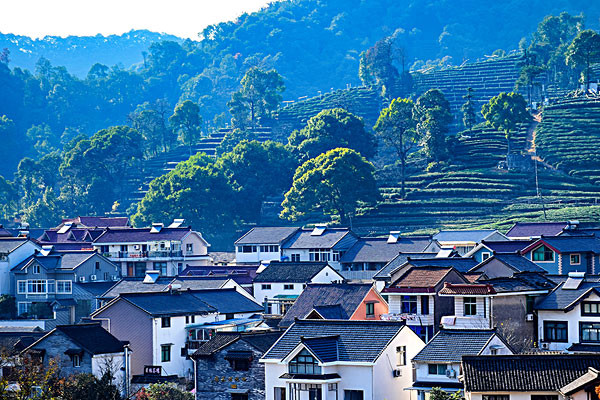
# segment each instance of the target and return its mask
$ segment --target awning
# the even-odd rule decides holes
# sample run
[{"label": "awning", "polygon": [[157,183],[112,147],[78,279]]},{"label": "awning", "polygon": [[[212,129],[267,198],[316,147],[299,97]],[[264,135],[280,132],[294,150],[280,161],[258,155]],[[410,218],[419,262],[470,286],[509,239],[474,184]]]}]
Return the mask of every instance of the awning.
[{"label": "awning", "polygon": [[253,353],[250,351],[241,351],[231,350],[226,353],[225,359],[228,360],[251,360],[253,357]]},{"label": "awning", "polygon": [[415,381],[412,386],[405,389],[406,390],[413,390],[430,391],[432,388],[437,387],[441,388],[442,390],[454,392],[464,390],[464,385],[459,382],[441,382],[419,381]]},{"label": "awning", "polygon": [[238,394],[246,394],[250,391],[247,389],[227,389],[226,391],[227,393]]},{"label": "awning", "polygon": [[341,379],[340,375],[336,373],[318,375],[302,374],[298,374],[284,373],[278,378],[287,380],[310,381],[336,381]]},{"label": "awning", "polygon": [[75,355],[80,355],[84,353],[83,349],[74,348],[68,349],[63,353],[70,356]]},{"label": "awning", "polygon": [[282,300],[295,300],[297,299],[299,295],[284,295],[281,294],[274,296],[273,299]]}]

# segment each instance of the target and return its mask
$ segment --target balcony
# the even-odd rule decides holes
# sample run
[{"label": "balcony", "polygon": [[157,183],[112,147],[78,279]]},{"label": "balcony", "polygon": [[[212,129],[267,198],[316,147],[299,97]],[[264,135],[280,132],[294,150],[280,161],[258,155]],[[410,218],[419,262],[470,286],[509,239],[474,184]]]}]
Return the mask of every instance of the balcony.
[{"label": "balcony", "polygon": [[474,315],[472,316],[446,316],[442,317],[441,324],[445,329],[491,329],[491,323],[490,319],[481,315]]},{"label": "balcony", "polygon": [[404,321],[407,325],[416,326],[434,326],[434,316],[431,314],[425,315],[421,314],[399,313],[390,313],[388,314],[382,314],[381,317],[382,320],[395,321]]},{"label": "balcony", "polygon": [[102,253],[104,256],[110,259],[135,259],[139,260],[143,259],[164,258],[179,258],[183,257],[183,253],[181,250],[175,251],[163,250],[165,251],[141,251],[127,252],[123,251],[115,252],[110,252]]}]

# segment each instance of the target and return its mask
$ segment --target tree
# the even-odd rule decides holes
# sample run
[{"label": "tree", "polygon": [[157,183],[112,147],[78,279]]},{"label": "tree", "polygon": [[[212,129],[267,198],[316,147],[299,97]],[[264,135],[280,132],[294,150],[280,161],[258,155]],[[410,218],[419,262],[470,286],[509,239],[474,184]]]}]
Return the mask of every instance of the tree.
[{"label": "tree", "polygon": [[528,122],[531,117],[527,110],[527,105],[525,100],[520,94],[512,92],[509,93],[503,92],[489,100],[489,102],[483,105],[482,110],[482,115],[491,126],[498,130],[504,131],[507,142],[507,161],[511,151],[511,132],[517,130],[518,124]]},{"label": "tree", "polygon": [[192,146],[197,143],[201,135],[201,131],[202,119],[200,115],[200,110],[197,104],[189,100],[185,100],[185,101],[177,105],[173,114],[169,117],[169,121],[174,127],[179,134],[179,140],[185,145],[189,146],[190,152],[190,157],[192,154]]},{"label": "tree", "polygon": [[430,392],[429,394],[430,400],[461,400],[463,397],[460,390],[456,392],[451,393],[447,392],[439,387],[433,387]]},{"label": "tree", "polygon": [[592,64],[600,62],[600,34],[599,34],[592,30],[585,30],[578,33],[569,46],[566,53],[566,61],[567,65],[577,68],[582,69],[582,84],[583,82],[588,90],[589,88],[590,74],[591,70],[590,68]]},{"label": "tree", "polygon": [[243,216],[251,221],[258,222],[262,203],[267,196],[278,196],[291,187],[294,171],[297,166],[296,159],[286,147],[280,143],[269,141],[262,143],[255,141],[248,141],[244,140],[233,148],[231,152],[225,153],[217,162],[217,168],[221,169],[226,176],[230,185],[236,192],[236,198],[240,199],[239,210],[243,212]]},{"label": "tree", "polygon": [[373,46],[361,54],[359,66],[359,77],[365,86],[376,84],[380,89],[383,97],[393,97],[395,87],[399,81],[400,75],[393,63],[397,55],[401,55],[403,60],[404,50],[397,50],[394,45],[394,39],[391,37],[387,37],[380,40]]},{"label": "tree", "polygon": [[219,145],[216,150],[217,156],[220,156],[231,151],[240,143],[245,140],[250,141],[254,139],[254,134],[248,130],[244,130],[237,128],[228,131],[225,135],[222,142]]},{"label": "tree", "polygon": [[150,384],[147,388],[143,388],[136,396],[136,400],[193,400],[194,396],[190,393],[182,391],[172,384],[160,383]]},{"label": "tree", "polygon": [[44,124],[45,125],[34,125],[27,130],[26,137],[36,151],[36,157],[40,157],[58,149],[60,145],[60,138],[56,135],[54,135],[48,125]]},{"label": "tree", "polygon": [[18,199],[19,199],[16,185],[13,183],[7,180],[2,176],[0,174],[0,221],[3,220],[7,221],[11,219],[18,206]]},{"label": "tree", "polygon": [[232,115],[232,123],[234,127],[243,129],[249,125],[251,129],[255,128],[257,119],[270,116],[271,113],[277,109],[282,100],[281,94],[285,89],[283,79],[276,70],[264,71],[257,67],[253,67],[248,70],[241,81],[241,89],[233,94],[231,99],[228,103],[229,110]]},{"label": "tree", "polygon": [[425,154],[429,159],[433,159],[436,163],[447,157],[446,136],[449,131],[449,126],[453,118],[451,113],[449,104],[442,92],[438,89],[430,89],[418,98],[414,108],[413,115],[417,122],[417,131],[422,139],[423,149]]},{"label": "tree", "polygon": [[72,375],[59,381],[60,400],[78,400],[82,399],[91,400],[122,400],[118,388],[113,383],[113,375],[105,372],[100,378],[88,373]]},{"label": "tree", "polygon": [[531,104],[532,100],[532,90],[536,83],[536,79],[545,71],[544,67],[533,65],[526,65],[521,68],[519,76],[515,84],[515,89],[518,90],[523,87],[527,87],[527,92],[528,104]]},{"label": "tree", "polygon": [[144,143],[147,155],[151,156],[168,150],[172,144],[172,131],[167,127],[165,119],[168,105],[164,99],[160,99],[153,103],[145,102],[137,106],[134,112],[130,113],[128,117],[132,127],[140,133],[144,139]]},{"label": "tree", "polygon": [[373,128],[382,141],[395,150],[400,161],[401,171],[401,197],[405,198],[406,159],[409,153],[418,143],[418,138],[416,130],[416,124],[413,118],[413,112],[414,104],[412,100],[399,98],[393,100],[387,108],[382,109],[374,128]]},{"label": "tree", "polygon": [[357,208],[362,203],[374,203],[378,198],[378,193],[374,175],[374,166],[354,150],[345,148],[336,148],[309,160],[296,169],[291,189],[286,193],[282,206],[281,217],[291,220],[296,220],[312,211],[320,211],[326,214],[335,215],[339,217],[342,224],[346,224]]},{"label": "tree", "polygon": [[294,150],[298,154],[301,159],[305,160],[316,157],[320,154],[335,148],[341,147],[354,149],[366,158],[372,158],[375,154],[375,142],[373,136],[366,131],[362,119],[341,108],[324,110],[315,116],[309,119],[306,126],[299,131],[294,131],[288,139],[288,143]]},{"label": "tree", "polygon": [[465,128],[471,131],[473,126],[475,125],[477,121],[475,109],[473,99],[474,98],[473,93],[474,91],[470,86],[467,90],[467,94],[462,97],[465,99],[465,103],[461,106],[461,110],[463,114],[463,118],[462,121]]}]

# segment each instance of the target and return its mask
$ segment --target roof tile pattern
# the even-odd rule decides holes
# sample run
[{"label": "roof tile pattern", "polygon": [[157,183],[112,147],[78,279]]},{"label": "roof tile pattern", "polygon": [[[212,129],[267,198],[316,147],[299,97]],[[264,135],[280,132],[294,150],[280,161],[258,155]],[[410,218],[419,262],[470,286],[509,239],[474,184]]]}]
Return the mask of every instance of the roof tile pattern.
[{"label": "roof tile pattern", "polygon": [[428,362],[460,362],[463,355],[478,355],[496,334],[494,330],[440,330],[430,341],[413,359],[413,361]]}]

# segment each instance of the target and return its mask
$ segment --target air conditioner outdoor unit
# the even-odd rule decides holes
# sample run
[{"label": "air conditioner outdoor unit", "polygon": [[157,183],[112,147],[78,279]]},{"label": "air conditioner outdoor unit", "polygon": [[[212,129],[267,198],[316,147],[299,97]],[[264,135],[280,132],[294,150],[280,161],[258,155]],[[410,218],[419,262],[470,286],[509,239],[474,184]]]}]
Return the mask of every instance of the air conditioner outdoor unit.
[{"label": "air conditioner outdoor unit", "polygon": [[113,281],[118,281],[119,279],[120,278],[116,275],[113,275],[112,278]]},{"label": "air conditioner outdoor unit", "polygon": [[97,276],[95,275],[90,275],[90,279],[91,281],[95,281],[97,280]]},{"label": "air conditioner outdoor unit", "polygon": [[134,246],[134,250],[140,250],[140,245],[134,245],[133,248]]},{"label": "air conditioner outdoor unit", "polygon": [[402,375],[402,370],[400,369],[394,369],[393,372],[393,376],[396,377],[401,377]]},{"label": "air conditioner outdoor unit", "polygon": [[456,371],[453,369],[447,369],[446,372],[446,376],[449,378],[456,378]]},{"label": "air conditioner outdoor unit", "polygon": [[526,317],[526,321],[533,321],[534,317],[533,319],[533,314],[527,314]]},{"label": "air conditioner outdoor unit", "polygon": [[549,348],[549,343],[541,343],[541,349],[548,350]]},{"label": "air conditioner outdoor unit", "polygon": [[84,277],[79,277],[79,282],[85,282],[86,280],[86,278]]}]

